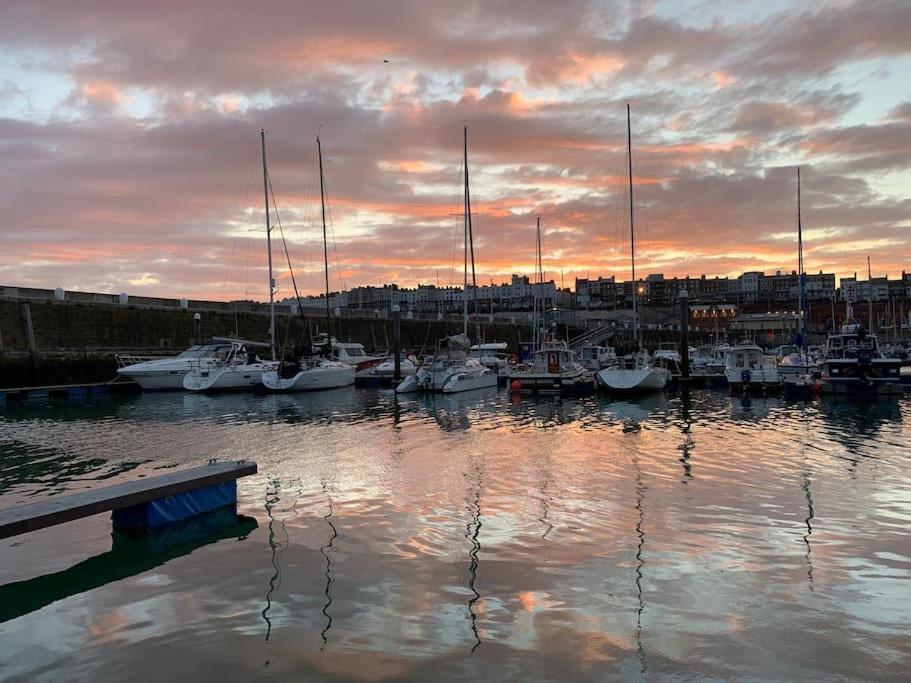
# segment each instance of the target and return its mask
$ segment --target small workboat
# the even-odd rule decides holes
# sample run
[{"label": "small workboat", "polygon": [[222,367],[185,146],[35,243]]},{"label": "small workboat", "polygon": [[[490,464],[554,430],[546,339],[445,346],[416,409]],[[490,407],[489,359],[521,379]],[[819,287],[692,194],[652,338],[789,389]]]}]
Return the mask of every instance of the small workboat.
[{"label": "small workboat", "polygon": [[509,375],[508,383],[512,391],[520,393],[556,394],[564,396],[583,394],[592,390],[594,385],[592,376],[581,363],[577,362],[574,353],[566,347],[565,342],[544,341],[541,348],[533,352],[531,361],[513,367]]}]

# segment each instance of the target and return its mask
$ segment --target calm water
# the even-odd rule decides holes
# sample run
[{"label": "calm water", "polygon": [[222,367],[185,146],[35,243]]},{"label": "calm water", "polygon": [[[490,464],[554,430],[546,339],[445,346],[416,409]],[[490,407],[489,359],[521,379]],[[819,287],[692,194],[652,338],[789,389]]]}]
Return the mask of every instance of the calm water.
[{"label": "calm water", "polygon": [[390,393],[352,389],[302,396],[201,396],[162,394],[84,404],[8,405],[0,414],[0,506],[102,485],[165,467],[244,457],[257,460],[261,474],[240,481],[239,520],[208,539],[112,541],[108,517],[100,516],[0,542],[0,585],[0,613],[0,678],[28,680],[171,680],[193,676],[213,680],[392,680],[797,679],[906,680],[911,662],[911,454],[911,401],[789,403],[779,398],[745,401],[710,392],[626,402],[603,399],[511,403],[504,393],[398,399]]}]

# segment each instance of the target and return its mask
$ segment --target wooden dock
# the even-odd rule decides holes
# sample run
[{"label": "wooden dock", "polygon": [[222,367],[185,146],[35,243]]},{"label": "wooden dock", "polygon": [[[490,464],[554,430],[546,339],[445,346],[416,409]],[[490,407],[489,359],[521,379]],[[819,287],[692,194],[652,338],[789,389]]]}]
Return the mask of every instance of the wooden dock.
[{"label": "wooden dock", "polygon": [[41,386],[35,387],[22,387],[0,388],[0,407],[4,401],[48,400],[52,398],[83,399],[89,396],[102,396],[111,393],[137,393],[141,391],[141,387],[133,381],[113,381],[111,382]]},{"label": "wooden dock", "polygon": [[[215,462],[199,467],[169,472],[83,492],[46,499],[38,502],[0,510],[0,539],[25,533],[105,512],[123,510],[167,499],[173,500],[182,494],[189,494],[235,482],[239,478],[257,473],[257,465],[253,462],[241,460],[232,462]],[[208,511],[199,506],[195,514]]]}]

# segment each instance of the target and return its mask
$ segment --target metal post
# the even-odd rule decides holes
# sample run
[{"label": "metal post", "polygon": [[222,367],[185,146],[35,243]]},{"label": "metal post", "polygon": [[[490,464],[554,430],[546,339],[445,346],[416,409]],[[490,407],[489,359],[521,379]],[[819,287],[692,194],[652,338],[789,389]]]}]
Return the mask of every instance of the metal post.
[{"label": "metal post", "polygon": [[[391,313],[392,317],[392,341],[394,365],[394,382],[397,383],[401,381],[400,350],[400,327],[401,315],[399,303],[394,300]],[[396,289],[396,285],[393,284],[393,297],[395,297]]]},{"label": "metal post", "polygon": [[193,317],[193,326],[194,330],[193,334],[194,344],[202,344],[201,325],[201,314],[197,312]]},{"label": "metal post", "polygon": [[680,352],[681,360],[681,380],[688,381],[690,377],[689,340],[688,325],[689,311],[688,292],[684,289],[679,292],[680,314],[680,338],[681,348]]}]

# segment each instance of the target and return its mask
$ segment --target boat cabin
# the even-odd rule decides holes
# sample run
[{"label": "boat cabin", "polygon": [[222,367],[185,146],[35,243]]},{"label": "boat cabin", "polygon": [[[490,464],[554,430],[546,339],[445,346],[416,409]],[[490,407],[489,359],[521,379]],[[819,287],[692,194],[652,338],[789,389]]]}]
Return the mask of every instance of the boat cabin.
[{"label": "boat cabin", "polygon": [[762,368],[764,361],[764,355],[761,347],[754,345],[739,345],[728,350],[726,360],[726,367],[730,369],[745,370]]},{"label": "boat cabin", "polygon": [[826,349],[826,359],[836,359],[857,358],[858,354],[879,357],[878,339],[873,335],[853,334],[847,334],[832,335],[828,339]]}]

